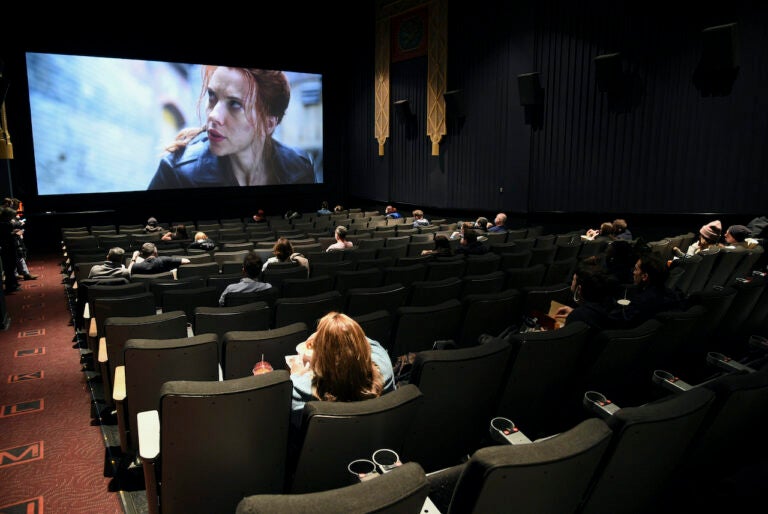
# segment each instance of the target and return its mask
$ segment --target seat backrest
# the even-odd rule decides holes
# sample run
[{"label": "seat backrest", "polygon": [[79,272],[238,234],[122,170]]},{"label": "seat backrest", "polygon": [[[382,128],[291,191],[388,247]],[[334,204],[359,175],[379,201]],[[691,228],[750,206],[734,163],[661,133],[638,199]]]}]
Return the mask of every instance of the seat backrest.
[{"label": "seat backrest", "polygon": [[639,402],[637,395],[643,391],[638,389],[638,383],[645,384],[648,379],[647,375],[643,376],[644,367],[656,336],[662,324],[658,319],[649,319],[636,327],[623,329],[602,330],[595,334],[584,354],[584,389],[597,390],[616,401],[632,404]]},{"label": "seat backrest", "polygon": [[215,306],[197,306],[193,312],[193,331],[195,335],[212,333],[217,335],[219,339],[219,359],[223,355],[221,345],[225,334],[230,331],[266,330],[270,328],[272,317],[271,309],[265,301],[259,301],[236,306],[225,307]]},{"label": "seat backrest", "polygon": [[[570,283],[563,283],[559,284],[534,286],[528,286],[519,289],[525,294],[524,307],[525,314],[535,311],[545,313],[549,312],[551,303],[553,300],[563,304],[567,304],[574,294],[570,289]],[[509,282],[506,287],[510,287]]]},{"label": "seat backrest", "polygon": [[406,461],[417,461],[429,472],[461,463],[465,457],[480,448],[487,437],[490,420],[494,417],[500,396],[501,387],[506,384],[508,365],[512,352],[512,346],[504,339],[496,339],[484,344],[480,344],[467,348],[422,351],[416,354],[408,383],[418,386],[424,397],[424,405],[416,415],[411,436],[406,442],[401,457]]},{"label": "seat backrest", "polygon": [[501,262],[501,256],[498,254],[493,252],[489,252],[481,255],[468,255],[465,259],[465,270],[464,275],[477,275],[491,273],[497,271]]},{"label": "seat backrest", "polygon": [[595,475],[592,484],[580,511],[585,514],[613,512],[615,506],[621,505],[626,507],[623,511],[637,513],[648,512],[660,494],[667,486],[684,459],[687,450],[697,434],[713,404],[714,394],[703,388],[695,388],[690,391],[636,407],[623,407],[607,420],[614,433],[610,447]]},{"label": "seat backrest", "polygon": [[214,333],[196,336],[170,339],[142,338],[132,338],[126,341],[123,352],[123,361],[125,368],[126,408],[128,415],[128,430],[131,448],[138,451],[138,434],[136,416],[138,412],[157,409],[159,403],[161,386],[168,380],[219,380],[218,338]]},{"label": "seat backrest", "polygon": [[399,283],[405,286],[410,286],[413,282],[425,280],[426,274],[426,264],[421,263],[404,266],[391,266],[383,269],[383,284],[388,284]]},{"label": "seat backrest", "polygon": [[345,305],[344,312],[350,316],[355,316],[365,314],[382,309],[386,310],[394,317],[398,308],[404,305],[408,297],[409,289],[398,283],[394,283],[376,287],[362,288],[352,288],[347,290],[345,297]]},{"label": "seat backrest", "polygon": [[720,257],[719,253],[719,249],[709,249],[705,252],[698,252],[701,259],[696,269],[696,272],[689,285],[687,292],[691,294],[704,290],[707,282],[717,261]]},{"label": "seat backrest", "polygon": [[392,324],[392,315],[386,310],[381,309],[364,314],[358,315],[352,317],[361,327],[368,338],[372,339],[380,343],[383,348],[391,348]]},{"label": "seat backrest", "polygon": [[264,301],[271,307],[273,307],[279,295],[279,289],[272,287],[263,290],[252,292],[229,292],[225,297],[225,306],[229,307],[233,306],[242,305],[248,303]]},{"label": "seat backrest", "polygon": [[545,277],[547,266],[542,264],[532,266],[507,268],[505,271],[506,277],[505,288],[525,289],[524,288],[541,286]]},{"label": "seat backrest", "polygon": [[441,280],[425,281],[416,281],[411,284],[409,297],[405,305],[412,306],[422,306],[435,305],[453,299],[459,299],[463,285],[462,279],[455,277],[452,277]]},{"label": "seat backrest", "polygon": [[520,323],[523,313],[523,294],[517,289],[505,289],[500,292],[471,294],[463,297],[462,302],[461,327],[455,341],[459,347],[472,346],[478,343],[479,337],[483,334],[488,334],[494,336],[501,334],[507,327]]},{"label": "seat backrest", "polygon": [[334,289],[344,294],[350,289],[357,288],[378,287],[382,284],[383,272],[377,268],[368,268],[360,270],[343,270],[339,271],[335,274]]},{"label": "seat backrest", "polygon": [[289,488],[292,493],[306,493],[336,488],[349,484],[348,464],[354,460],[371,456],[378,449],[387,448],[401,454],[414,420],[423,403],[423,396],[416,385],[405,385],[379,397],[367,400],[348,402],[314,401],[307,402],[304,408],[301,429],[301,446]]},{"label": "seat backrest", "polygon": [[175,280],[149,281],[149,290],[154,294],[155,298],[156,306],[161,309],[163,308],[163,295],[165,291],[194,289],[206,286],[206,281],[205,277],[191,277],[181,280]]},{"label": "seat backrest", "polygon": [[559,329],[554,330],[514,334],[509,338],[515,357],[511,363],[511,370],[497,409],[497,415],[512,419],[531,438],[536,438],[563,430],[575,423],[578,419],[567,414],[581,415],[569,407],[580,405],[582,390],[576,388],[580,371],[578,367],[579,360],[587,345],[591,332],[590,326],[582,322],[571,322]]},{"label": "seat backrest", "polygon": [[[99,295],[93,297],[91,315],[96,319],[97,327],[97,337],[101,337],[104,333],[104,325],[106,320],[111,317],[144,316],[156,314],[156,308],[153,294],[148,292],[116,296],[103,296]],[[94,289],[91,287],[89,293]]]},{"label": "seat backrest", "polygon": [[438,340],[455,340],[457,334],[461,324],[462,303],[458,300],[454,299],[430,306],[410,306],[400,307],[397,311],[394,324],[393,347],[388,352],[394,357],[416,352],[432,349],[434,342]]},{"label": "seat backrest", "polygon": [[728,285],[729,279],[739,265],[747,255],[747,252],[734,250],[724,248],[719,251],[719,256],[714,265],[709,277],[704,286],[704,289],[709,289],[715,286],[723,286]]},{"label": "seat backrest", "polygon": [[181,310],[159,314],[151,314],[139,316],[120,316],[108,317],[104,322],[103,330],[106,353],[105,360],[101,362],[103,356],[100,356],[102,379],[105,391],[105,398],[109,405],[112,401],[112,385],[114,381],[114,372],[117,367],[124,365],[123,352],[126,342],[132,338],[141,338],[164,339],[182,338],[188,336],[186,315]]},{"label": "seat backrest", "polygon": [[187,316],[188,322],[191,323],[194,321],[194,312],[196,307],[218,307],[219,295],[216,287],[209,286],[184,289],[170,289],[163,292],[162,301],[164,309],[170,311],[183,310]]},{"label": "seat backrest", "polygon": [[310,296],[329,291],[333,288],[333,278],[329,275],[320,275],[307,278],[287,278],[282,280],[281,297],[293,297]]},{"label": "seat backrest", "polygon": [[215,262],[196,263],[191,263],[182,265],[178,267],[176,273],[179,280],[194,276],[202,276],[206,277],[219,274],[219,264]]},{"label": "seat backrest", "polygon": [[277,370],[269,373],[224,381],[169,381],[162,386],[160,396],[160,483],[162,487],[159,500],[161,512],[234,512],[239,501],[246,495],[283,492],[292,386],[287,370]]},{"label": "seat backrest", "polygon": [[521,512],[555,514],[577,511],[581,498],[589,486],[590,480],[610,444],[612,434],[605,422],[597,418],[590,418],[555,436],[529,444],[490,446],[476,451],[465,466],[456,484],[450,504],[445,511],[449,514],[504,512]]},{"label": "seat backrest", "polygon": [[504,289],[506,278],[505,272],[501,270],[483,274],[465,275],[461,278],[462,282],[461,297],[473,294],[482,294],[499,292]]},{"label": "seat backrest", "polygon": [[274,308],[274,320],[273,327],[277,328],[297,322],[304,322],[313,332],[319,319],[329,312],[334,311],[342,311],[343,307],[343,295],[337,291],[334,290],[307,297],[283,298],[279,298],[275,301]]},{"label": "seat backrest", "polygon": [[676,266],[682,269],[682,275],[675,284],[675,288],[686,295],[690,292],[691,285],[692,285],[697,273],[697,269],[702,260],[700,255],[696,254],[691,256],[686,256],[676,261]]},{"label": "seat backrest", "polygon": [[447,261],[436,260],[425,263],[426,269],[426,273],[425,280],[441,280],[453,277],[461,278],[464,276],[466,264],[464,258]]},{"label": "seat backrest", "polygon": [[429,492],[429,483],[422,467],[416,462],[408,462],[372,480],[363,481],[339,488],[311,493],[296,495],[257,495],[246,497],[238,504],[236,514],[270,514],[289,511],[293,514],[309,514],[316,513],[319,505],[327,512],[347,513],[352,512],[374,512],[378,514],[420,513]]},{"label": "seat backrest", "polygon": [[239,330],[229,331],[224,334],[222,341],[222,361],[223,376],[225,380],[251,375],[255,364],[263,359],[271,364],[274,369],[281,369],[285,362],[285,355],[296,355],[296,346],[307,339],[309,332],[307,325],[302,322],[298,322],[275,329],[257,330]]}]

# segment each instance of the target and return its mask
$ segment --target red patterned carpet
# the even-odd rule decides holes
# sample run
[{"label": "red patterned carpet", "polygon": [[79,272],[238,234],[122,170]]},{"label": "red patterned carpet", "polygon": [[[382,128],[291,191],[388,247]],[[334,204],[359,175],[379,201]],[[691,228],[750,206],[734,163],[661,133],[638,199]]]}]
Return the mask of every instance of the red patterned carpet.
[{"label": "red patterned carpet", "polygon": [[0,481],[0,514],[85,513],[123,513],[122,492],[115,492],[114,480],[105,474],[105,439],[101,427],[91,419],[91,392],[81,368],[79,351],[73,348],[73,327],[68,324],[70,317],[59,262],[61,256],[52,255],[41,257],[31,256],[29,263],[32,274],[40,275],[36,281],[21,281],[23,290],[4,297],[11,325],[0,333]]}]

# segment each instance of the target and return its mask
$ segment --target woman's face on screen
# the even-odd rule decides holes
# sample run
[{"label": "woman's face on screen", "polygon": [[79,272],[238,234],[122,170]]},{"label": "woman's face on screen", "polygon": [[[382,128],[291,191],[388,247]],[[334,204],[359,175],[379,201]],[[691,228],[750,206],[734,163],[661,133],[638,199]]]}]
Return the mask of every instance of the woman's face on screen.
[{"label": "woman's face on screen", "polygon": [[254,126],[250,120],[259,120],[253,108],[250,113],[246,113],[246,100],[248,85],[244,77],[236,68],[219,67],[213,73],[208,86],[207,127],[211,152],[219,157],[251,150],[253,145],[260,145],[264,143],[265,135]]}]

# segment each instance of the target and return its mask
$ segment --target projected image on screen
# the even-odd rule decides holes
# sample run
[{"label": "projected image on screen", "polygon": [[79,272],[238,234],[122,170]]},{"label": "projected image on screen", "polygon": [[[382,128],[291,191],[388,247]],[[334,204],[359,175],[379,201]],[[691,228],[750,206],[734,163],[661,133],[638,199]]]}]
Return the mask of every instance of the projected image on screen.
[{"label": "projected image on screen", "polygon": [[308,73],[53,54],[27,53],[27,65],[38,194],[45,195],[138,191],[150,189],[174,189],[319,183],[323,182],[322,75]]}]

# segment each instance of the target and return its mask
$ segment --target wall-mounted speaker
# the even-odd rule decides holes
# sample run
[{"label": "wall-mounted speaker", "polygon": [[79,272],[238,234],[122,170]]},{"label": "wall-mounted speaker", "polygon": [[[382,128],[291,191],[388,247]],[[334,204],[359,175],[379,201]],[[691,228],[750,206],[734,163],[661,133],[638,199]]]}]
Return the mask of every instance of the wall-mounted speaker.
[{"label": "wall-mounted speaker", "polygon": [[540,82],[540,72],[532,72],[530,73],[521,74],[517,76],[518,80],[519,96],[521,106],[534,106],[543,104],[544,92]]},{"label": "wall-mounted speaker", "polygon": [[404,99],[393,102],[393,106],[397,116],[400,121],[404,123],[408,121],[413,115],[410,104],[408,99]]},{"label": "wall-mounted speaker", "polygon": [[621,85],[623,72],[620,53],[612,53],[596,56],[593,60],[595,65],[596,79],[599,92],[604,93],[617,90]]},{"label": "wall-mounted speaker", "polygon": [[444,92],[443,95],[446,106],[446,116],[450,118],[464,118],[466,115],[466,105],[463,90],[457,90],[453,90]]},{"label": "wall-mounted speaker", "polygon": [[724,96],[729,95],[739,71],[740,49],[736,23],[730,23],[706,28],[702,30],[702,52],[700,60],[693,74],[693,80],[694,84],[703,96]]}]

